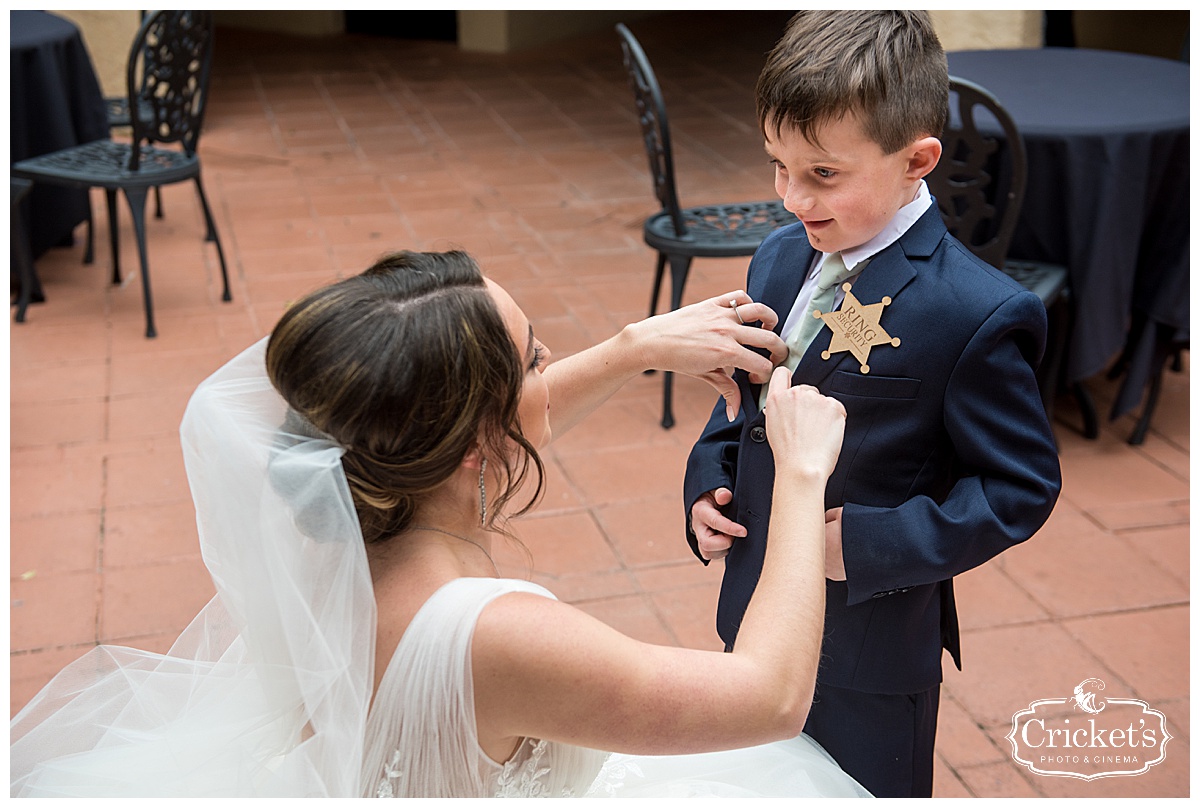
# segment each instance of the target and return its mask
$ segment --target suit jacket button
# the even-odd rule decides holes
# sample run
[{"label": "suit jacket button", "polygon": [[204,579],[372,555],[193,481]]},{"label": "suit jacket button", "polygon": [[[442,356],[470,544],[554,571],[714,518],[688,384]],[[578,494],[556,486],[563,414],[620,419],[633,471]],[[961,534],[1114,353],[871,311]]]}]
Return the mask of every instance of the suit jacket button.
[{"label": "suit jacket button", "polygon": [[761,426],[755,426],[750,431],[751,440],[757,443],[766,442],[767,436],[765,428]]},{"label": "suit jacket button", "polygon": [[888,593],[880,591],[880,592],[873,593],[872,598],[876,599],[879,598],[886,596]]}]

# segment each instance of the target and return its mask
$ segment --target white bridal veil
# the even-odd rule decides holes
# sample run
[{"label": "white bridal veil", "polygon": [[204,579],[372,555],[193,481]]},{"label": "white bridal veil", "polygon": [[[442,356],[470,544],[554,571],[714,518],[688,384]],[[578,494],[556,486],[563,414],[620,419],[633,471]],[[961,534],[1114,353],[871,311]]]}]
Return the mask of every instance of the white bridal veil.
[{"label": "white bridal veil", "polygon": [[196,509],[202,554],[218,591],[165,655],[112,646],[97,647],[63,670],[14,718],[11,725],[10,780],[12,796],[358,796],[365,723],[373,682],[375,606],[363,541],[340,461],[342,450],[293,416],[265,376],[265,338],[199,385],[189,404],[180,430],[186,466]]}]

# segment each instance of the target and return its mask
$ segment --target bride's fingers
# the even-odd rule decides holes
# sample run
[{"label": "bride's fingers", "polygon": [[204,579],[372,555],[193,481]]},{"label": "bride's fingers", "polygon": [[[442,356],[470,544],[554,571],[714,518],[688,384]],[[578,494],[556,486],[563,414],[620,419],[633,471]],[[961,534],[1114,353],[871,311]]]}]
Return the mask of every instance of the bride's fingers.
[{"label": "bride's fingers", "polygon": [[[788,357],[788,348],[786,342],[778,335],[764,326],[763,328],[749,329],[743,329],[743,333],[738,334],[737,338],[740,343],[748,348],[757,348],[769,351],[772,368],[783,362]],[[761,372],[762,378],[759,383],[765,382],[770,372],[771,368],[757,368],[756,370]]]},{"label": "bride's fingers", "polygon": [[736,290],[709,299],[709,302],[719,307],[728,309],[741,324],[750,324],[761,321],[763,327],[769,330],[773,329],[778,322],[778,316],[774,310],[762,303],[754,301],[744,290]]},{"label": "bride's fingers", "polygon": [[737,341],[745,346],[769,351],[771,367],[761,366],[748,356],[740,356],[737,365],[748,371],[755,383],[766,383],[772,368],[786,360],[788,353],[787,345],[773,330],[779,319],[773,309],[760,302],[753,301],[746,293],[739,290],[711,300],[719,306],[725,305],[730,308],[739,325],[747,326],[759,322],[759,327],[740,329],[736,334]]},{"label": "bride's fingers", "polygon": [[737,313],[745,324],[760,322],[761,327],[769,331],[774,328],[778,321],[778,317],[774,310],[762,303],[750,301],[748,297],[737,306]]},{"label": "bride's fingers", "polygon": [[766,381],[777,364],[773,355],[769,358],[747,347],[739,345],[731,351],[731,355],[721,358],[722,366],[732,366],[745,370],[754,383],[762,383]]},{"label": "bride's fingers", "polygon": [[711,385],[726,400],[726,414],[729,421],[734,421],[741,406],[741,392],[739,387],[727,373],[721,370],[713,370],[698,376]]}]

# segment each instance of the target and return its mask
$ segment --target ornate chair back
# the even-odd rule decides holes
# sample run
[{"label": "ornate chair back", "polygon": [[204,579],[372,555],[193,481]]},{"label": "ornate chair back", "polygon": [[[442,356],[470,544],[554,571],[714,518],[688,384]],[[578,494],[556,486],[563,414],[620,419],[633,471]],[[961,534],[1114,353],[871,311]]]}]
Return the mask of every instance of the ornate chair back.
[{"label": "ornate chair back", "polygon": [[[146,111],[131,117],[134,144],[179,142],[189,157],[195,155],[206,105],[213,50],[213,19],[210,11],[158,11],[146,17],[133,43],[127,65],[127,89],[129,109]],[[140,147],[131,150],[129,170],[136,171],[142,156]]]},{"label": "ornate chair back", "polygon": [[686,236],[688,229],[681,211],[676,189],[669,128],[665,104],[656,76],[639,42],[623,23],[615,26],[619,35],[624,63],[634,95],[655,194],[663,210],[669,213],[678,238]]},{"label": "ornate chair back", "polygon": [[[950,77],[951,114],[942,134],[943,153],[938,165],[926,179],[948,230],[974,254],[1039,296],[1050,315],[1047,349],[1036,374],[1047,414],[1052,418],[1057,390],[1062,383],[1072,305],[1067,267],[1042,262],[1008,259],[1008,252],[1025,195],[1027,164],[1023,141],[1013,119],[993,95],[984,88],[965,79]],[[1084,436],[1092,439],[1100,433],[1095,408],[1089,392],[1079,381],[1068,384],[1081,410]],[[1003,133],[1002,141],[994,134],[997,130]]]},{"label": "ornate chair back", "polygon": [[[1027,163],[1023,143],[1011,116],[987,90],[969,81],[950,77],[951,112],[942,136],[943,153],[938,165],[927,179],[948,229],[976,255],[996,267],[1003,269],[1025,193]],[[1004,134],[1003,141],[983,130],[995,131],[997,125]]]}]

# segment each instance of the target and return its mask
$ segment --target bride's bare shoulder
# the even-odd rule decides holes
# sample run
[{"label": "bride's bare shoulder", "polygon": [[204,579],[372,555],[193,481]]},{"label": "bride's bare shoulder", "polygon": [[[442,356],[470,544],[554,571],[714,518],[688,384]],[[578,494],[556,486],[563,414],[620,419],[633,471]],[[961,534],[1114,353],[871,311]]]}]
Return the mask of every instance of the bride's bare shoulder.
[{"label": "bride's bare shoulder", "polygon": [[575,606],[535,592],[518,591],[508,593],[496,598],[483,609],[477,622],[473,642],[473,655],[476,659],[485,658],[499,659],[528,656],[543,661],[554,656],[554,652],[572,648],[583,642],[592,642],[600,635],[618,635],[615,630]]}]

